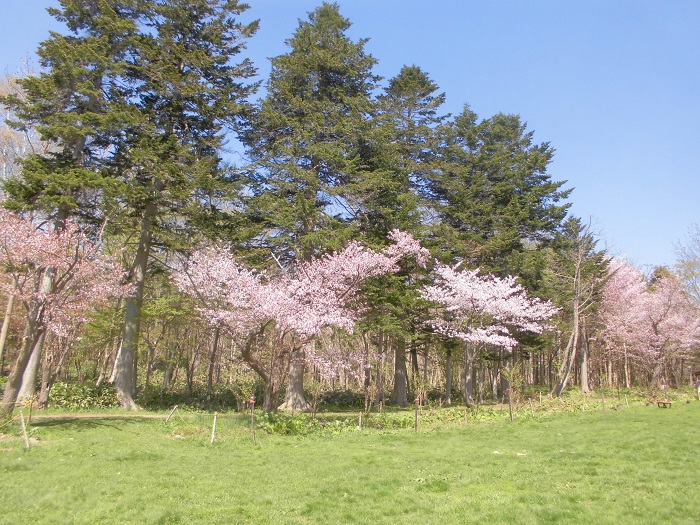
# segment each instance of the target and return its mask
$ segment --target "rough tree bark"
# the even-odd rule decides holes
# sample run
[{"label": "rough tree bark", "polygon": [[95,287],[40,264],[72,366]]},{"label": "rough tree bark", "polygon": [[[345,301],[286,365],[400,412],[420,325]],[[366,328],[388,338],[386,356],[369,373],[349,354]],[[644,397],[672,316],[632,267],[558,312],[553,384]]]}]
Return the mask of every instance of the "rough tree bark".
[{"label": "rough tree bark", "polygon": [[0,373],[2,373],[2,368],[1,368],[4,363],[4,351],[6,343],[9,330],[14,302],[14,297],[12,294],[8,297],[5,314],[3,321],[2,327],[0,331]]},{"label": "rough tree bark", "polygon": [[446,355],[446,368],[445,405],[450,406],[452,402],[451,393],[452,395],[453,379],[453,364],[452,349],[448,347]]},{"label": "rough tree bark", "polygon": [[[280,410],[285,410],[295,412],[303,412],[310,411],[311,407],[305,398],[304,391],[305,352],[303,347],[292,351],[284,403],[277,408]],[[313,341],[307,344],[314,344]]]},{"label": "rough tree bark", "polygon": [[464,366],[462,370],[461,383],[462,396],[467,406],[471,407],[474,403],[473,397],[474,391],[474,383],[473,379],[474,375],[474,365],[476,353],[476,349],[471,344],[465,343],[464,346]]},{"label": "rough tree bark", "polygon": [[405,341],[403,337],[397,336],[393,342],[395,358],[394,377],[394,385],[391,400],[396,406],[406,407],[409,405],[407,395],[407,384],[408,382],[406,360]]},{"label": "rough tree bark", "polygon": [[138,410],[139,408],[134,399],[135,395],[135,378],[134,364],[139,341],[141,309],[143,301],[148,262],[150,254],[152,239],[152,224],[156,211],[155,203],[150,202],[146,207],[142,221],[139,242],[131,273],[131,282],[134,286],[133,292],[126,300],[126,307],[124,327],[121,345],[115,362],[114,375],[114,383],[120,406],[125,409]]},{"label": "rough tree bark", "polygon": [[37,339],[44,331],[41,321],[41,308],[37,301],[32,301],[27,317],[27,323],[22,341],[20,346],[20,350],[6,382],[2,400],[0,407],[0,421],[4,421],[11,418],[13,413],[18,394],[21,386],[22,379]]}]

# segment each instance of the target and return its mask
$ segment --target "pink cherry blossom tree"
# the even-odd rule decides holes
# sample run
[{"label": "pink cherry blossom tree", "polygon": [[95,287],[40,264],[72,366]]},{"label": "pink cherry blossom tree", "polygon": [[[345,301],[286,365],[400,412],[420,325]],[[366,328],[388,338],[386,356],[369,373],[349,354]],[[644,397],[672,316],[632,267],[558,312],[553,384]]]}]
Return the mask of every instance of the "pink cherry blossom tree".
[{"label": "pink cherry blossom tree", "polygon": [[424,265],[429,253],[408,234],[393,230],[390,237],[394,243],[382,252],[370,250],[354,240],[342,251],[300,262],[290,272],[274,274],[253,271],[245,268],[223,246],[197,252],[188,261],[187,270],[174,276],[175,284],[184,292],[200,300],[200,311],[209,323],[243,339],[240,356],[258,374],[265,386],[264,411],[276,411],[280,391],[289,369],[291,355],[304,346],[306,361],[329,373],[354,360],[353,356],[338,356],[321,346],[307,344],[323,332],[332,329],[341,329],[351,332],[362,308],[361,285],[369,278],[398,270],[398,260],[410,255]]},{"label": "pink cherry blossom tree", "polygon": [[625,384],[628,389],[631,385],[630,359],[640,362],[651,362],[651,358],[637,341],[644,329],[645,314],[648,284],[642,272],[630,264],[623,258],[614,258],[609,262],[607,279],[601,295],[599,314],[602,325],[601,338],[606,352],[618,357],[622,360]]},{"label": "pink cherry blossom tree", "polygon": [[640,272],[623,260],[616,259],[611,262],[610,275],[603,292],[600,315],[603,326],[602,336],[607,351],[622,357],[625,362],[626,383],[630,384],[628,359],[634,361],[647,372],[650,384],[654,387],[667,372],[673,375],[676,383],[680,382],[682,363],[690,357],[692,350],[700,346],[700,312],[678,278],[673,275],[663,275],[650,285]]},{"label": "pink cherry blossom tree", "polygon": [[30,220],[22,218],[4,210],[0,210],[0,267],[8,277],[0,282],[0,293],[13,297],[15,302],[22,306],[26,314],[24,332],[17,355],[6,384],[0,409],[0,417],[6,418],[11,416],[30,356],[37,345],[41,345],[47,331],[64,338],[75,332],[76,323],[84,322],[89,311],[113,297],[125,294],[129,290],[122,283],[122,273],[110,259],[102,254],[100,246],[89,237],[86,232],[70,221],[60,230],[44,231]]},{"label": "pink cherry blossom tree", "polygon": [[464,353],[465,365],[462,378],[463,399],[469,404],[473,402],[472,371],[478,347],[495,347],[511,350],[518,344],[517,333],[521,331],[540,333],[545,329],[546,323],[558,310],[552,304],[530,296],[514,277],[501,278],[490,275],[482,275],[479,270],[460,270],[455,266],[440,266],[435,269],[436,280],[434,285],[424,288],[423,297],[440,305],[442,309],[442,316],[432,320],[431,324],[438,333],[464,341]]}]

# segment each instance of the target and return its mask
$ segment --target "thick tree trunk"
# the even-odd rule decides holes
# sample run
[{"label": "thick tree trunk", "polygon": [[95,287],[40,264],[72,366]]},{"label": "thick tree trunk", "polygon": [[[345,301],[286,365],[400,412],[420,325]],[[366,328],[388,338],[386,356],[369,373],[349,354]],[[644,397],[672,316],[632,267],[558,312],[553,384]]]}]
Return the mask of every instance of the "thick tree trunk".
[{"label": "thick tree trunk", "polygon": [[9,330],[14,302],[14,295],[9,295],[7,303],[5,313],[1,330],[0,331],[0,375],[2,374],[4,362],[4,351]]},{"label": "thick tree trunk", "polygon": [[414,341],[409,342],[410,351],[409,349],[411,363],[411,367],[412,373],[414,380],[419,378],[420,371],[419,366],[418,353],[416,345]]},{"label": "thick tree trunk", "polygon": [[134,288],[131,294],[126,300],[125,320],[122,341],[115,363],[114,383],[121,408],[135,410],[139,408],[134,399],[136,376],[134,368],[139,341],[141,309],[143,300],[146,277],[152,239],[152,221],[155,216],[155,204],[151,203],[146,207],[142,223],[140,237],[131,275],[131,282]]},{"label": "thick tree trunk", "polygon": [[394,385],[391,399],[393,404],[403,407],[408,407],[407,390],[407,370],[406,363],[405,340],[401,337],[396,337],[393,344],[395,357],[394,376]]},{"label": "thick tree trunk", "polygon": [[44,330],[36,340],[22,378],[21,386],[17,397],[17,401],[23,403],[28,401],[34,398],[36,394],[37,376],[39,368],[41,364],[41,359],[46,332]]},{"label": "thick tree trunk", "polygon": [[0,422],[11,418],[13,413],[18,394],[21,387],[22,379],[33,350],[37,338],[43,333],[44,329],[41,325],[39,305],[35,303],[30,307],[30,311],[27,316],[27,323],[19,352],[6,382],[1,405],[0,406]]},{"label": "thick tree trunk", "polygon": [[264,389],[263,410],[266,412],[276,412],[278,408],[280,393],[280,386],[273,380],[266,382]]},{"label": "thick tree trunk", "polygon": [[[280,410],[285,410],[295,412],[306,412],[311,410],[311,407],[305,398],[304,390],[305,353],[303,347],[292,352],[290,364],[284,403],[277,408]],[[313,342],[308,344],[315,344]]]},{"label": "thick tree trunk", "polygon": [[446,370],[445,403],[449,407],[452,403],[452,399],[451,397],[453,385],[453,364],[452,349],[448,349],[446,355]]},{"label": "thick tree trunk", "polygon": [[467,406],[472,406],[474,403],[473,399],[474,389],[474,384],[473,380],[474,372],[475,348],[470,344],[466,343],[464,346],[464,367],[462,370],[461,384],[462,392],[462,396]]},{"label": "thick tree trunk", "polygon": [[47,408],[51,390],[66,359],[70,352],[70,346],[61,354],[58,362],[52,363],[48,355],[45,354],[42,367],[42,377],[41,386],[37,402],[37,407],[41,409]]},{"label": "thick tree trunk", "polygon": [[[42,352],[46,334],[46,330],[42,330],[36,337],[30,358],[23,375],[22,382],[18,396],[18,401],[27,401],[35,396],[36,392],[37,375],[41,361]],[[47,268],[42,277],[40,291],[42,295],[49,296],[54,288],[54,281],[56,274],[55,268]],[[65,228],[65,217],[61,222],[61,229]]]},{"label": "thick tree trunk", "polygon": [[384,383],[384,376],[383,372],[386,358],[384,339],[384,332],[380,329],[377,335],[377,347],[378,361],[376,375],[376,394],[375,405],[379,406],[380,404],[384,403],[385,398]]}]

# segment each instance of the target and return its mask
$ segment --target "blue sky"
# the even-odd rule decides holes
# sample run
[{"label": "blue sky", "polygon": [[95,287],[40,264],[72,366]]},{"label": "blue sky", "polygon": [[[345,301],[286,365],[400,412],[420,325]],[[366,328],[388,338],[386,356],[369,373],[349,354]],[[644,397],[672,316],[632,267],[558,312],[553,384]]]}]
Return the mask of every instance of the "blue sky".
[{"label": "blue sky", "polygon": [[[341,12],[352,21],[351,36],[370,39],[366,50],[379,60],[376,72],[386,78],[396,75],[404,64],[417,64],[447,93],[444,113],[458,113],[466,102],[482,119],[499,112],[520,114],[539,142],[550,142],[557,152],[550,168],[551,178],[572,187],[572,213],[592,223],[602,242],[614,255],[625,255],[640,267],[675,263],[674,244],[683,241],[691,224],[700,222],[697,204],[700,193],[697,158],[700,142],[700,2],[644,0],[432,0],[340,0]],[[0,0],[3,16],[0,22],[0,68],[14,74],[51,30],[64,31],[44,10],[57,0]],[[260,32],[248,43],[248,56],[255,62],[263,79],[268,75],[269,58],[286,52],[284,41],[322,0],[250,0],[246,19],[261,18]]]}]

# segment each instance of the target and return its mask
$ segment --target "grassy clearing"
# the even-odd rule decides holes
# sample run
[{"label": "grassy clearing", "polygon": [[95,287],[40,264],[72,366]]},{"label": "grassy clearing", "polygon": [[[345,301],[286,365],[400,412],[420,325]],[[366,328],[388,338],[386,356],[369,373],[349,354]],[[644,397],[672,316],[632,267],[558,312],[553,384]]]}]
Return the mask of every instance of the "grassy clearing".
[{"label": "grassy clearing", "polygon": [[498,421],[424,425],[418,433],[408,429],[326,431],[305,436],[280,436],[258,432],[258,447],[253,447],[247,419],[238,415],[219,417],[215,444],[210,444],[211,414],[177,415],[167,424],[161,419],[109,415],[79,419],[68,416],[35,421],[31,429],[32,447],[27,451],[15,428],[0,438],[0,523],[5,524],[243,524],[296,523],[439,524],[464,523],[581,524],[696,523],[700,512],[700,402],[675,403],[671,409],[637,406],[617,410],[570,412],[519,418],[513,423]]}]

